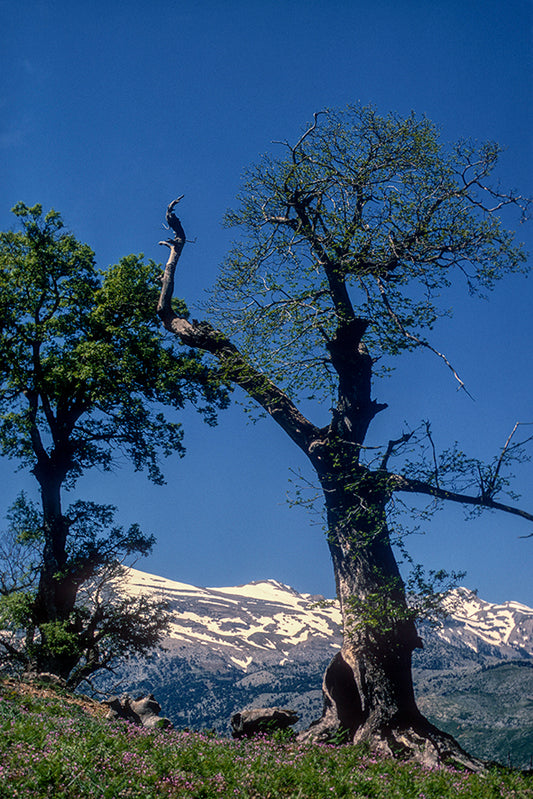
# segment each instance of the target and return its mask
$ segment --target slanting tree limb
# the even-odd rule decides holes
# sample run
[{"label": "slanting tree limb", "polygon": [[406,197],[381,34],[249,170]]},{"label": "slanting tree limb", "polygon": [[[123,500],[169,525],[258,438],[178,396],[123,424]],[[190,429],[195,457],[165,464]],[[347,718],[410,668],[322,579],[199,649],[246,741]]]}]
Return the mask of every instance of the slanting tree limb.
[{"label": "slanting tree limb", "polygon": [[186,346],[207,351],[216,357],[221,365],[224,377],[238,385],[270,415],[302,450],[308,454],[314,441],[320,438],[322,432],[304,416],[280,388],[259,371],[251,365],[227,337],[207,323],[194,320],[192,323],[176,314],[171,303],[174,286],[175,271],[185,243],[185,235],[180,220],[174,215],[174,208],[181,198],[169,203],[166,216],[168,226],[175,234],[173,238],[159,243],[169,248],[170,252],[162,279],[162,287],[157,312],[165,328],[176,335]]},{"label": "slanting tree limb", "polygon": [[[489,509],[499,510],[525,519],[533,522],[533,514],[519,508],[496,501],[489,496],[472,496],[444,489],[440,487],[419,480],[408,478],[402,475],[390,474],[389,478],[392,491],[399,492],[417,493],[432,496],[437,499],[447,500]],[[523,538],[532,537],[533,533],[529,534]]]}]

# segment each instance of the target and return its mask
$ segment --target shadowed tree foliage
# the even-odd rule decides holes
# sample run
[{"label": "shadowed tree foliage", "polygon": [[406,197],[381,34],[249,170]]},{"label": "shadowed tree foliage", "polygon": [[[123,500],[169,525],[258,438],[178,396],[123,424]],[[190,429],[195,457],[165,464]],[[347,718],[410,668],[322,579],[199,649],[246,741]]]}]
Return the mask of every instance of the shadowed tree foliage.
[{"label": "shadowed tree foliage", "polygon": [[[205,366],[197,353],[175,347],[175,340],[166,341],[155,312],[159,288],[160,266],[131,254],[101,273],[96,269],[93,251],[65,229],[60,216],[55,210],[43,215],[40,204],[30,208],[20,202],[13,210],[21,229],[0,234],[0,452],[31,470],[39,486],[42,510],[33,527],[39,542],[38,580],[27,618],[28,648],[36,635],[40,643],[33,656],[37,669],[64,675],[72,670],[48,643],[53,625],[70,625],[80,587],[116,561],[114,547],[126,554],[147,552],[153,541],[132,527],[127,533],[110,533],[110,538],[90,539],[92,526],[101,529],[104,517],[110,525],[109,511],[96,505],[78,505],[65,514],[62,507],[62,490],[73,488],[81,474],[94,467],[106,471],[112,469],[118,456],[128,458],[137,470],[145,470],[154,483],[163,482],[159,459],[172,453],[183,454],[182,431],[176,412],[191,402],[212,425],[218,407],[225,407],[228,397],[219,377]],[[180,313],[187,314],[184,304],[176,302]]]},{"label": "shadowed tree foliage", "polygon": [[[489,179],[501,152],[497,145],[463,141],[450,148],[441,143],[437,128],[426,119],[379,116],[373,109],[357,106],[318,114],[294,145],[282,144],[279,156],[266,155],[247,172],[237,208],[226,216],[243,233],[223,264],[210,316],[220,329],[207,322],[190,322],[171,307],[175,268],[185,243],[183,228],[174,211],[178,199],[168,205],[167,221],[175,236],[164,243],[170,250],[158,311],[165,326],[187,345],[212,353],[227,377],[268,413],[307,456],[321,487],[327,520],[327,534],[344,624],[344,645],[324,677],[324,716],[307,734],[322,739],[342,731],[353,742],[367,741],[379,752],[418,759],[427,764],[448,761],[479,768],[450,737],[439,732],[423,718],[416,707],[411,674],[411,651],[421,645],[391,543],[390,507],[397,493],[426,495],[433,501],[448,500],[479,508],[498,509],[533,520],[532,515],[503,501],[510,461],[521,454],[523,443],[512,436],[491,464],[434,452],[429,426],[420,433],[403,432],[379,449],[364,449],[369,425],[388,405],[373,398],[372,382],[389,358],[422,347],[437,355],[453,372],[452,364],[427,338],[435,322],[449,311],[440,305],[446,288],[460,280],[469,292],[484,293],[505,273],[525,271],[525,255],[497,214],[506,207],[525,213],[528,203],[516,194],[503,192]],[[297,407],[298,398],[314,399],[323,407],[332,406],[328,425],[318,427]],[[418,440],[424,452],[417,458],[407,452]]]},{"label": "shadowed tree foliage", "polygon": [[167,603],[142,596],[134,597],[127,592],[127,570],[123,564],[151,552],[155,537],[144,535],[136,524],[125,530],[112,524],[116,508],[79,500],[66,509],[65,518],[69,526],[63,570],[55,576],[65,592],[70,591],[70,613],[67,617],[35,623],[35,608],[43,566],[44,536],[43,514],[22,493],[8,512],[8,527],[0,541],[0,659],[10,671],[41,673],[47,665],[73,689],[102,669],[112,672],[118,661],[146,653],[157,644],[168,628]]}]

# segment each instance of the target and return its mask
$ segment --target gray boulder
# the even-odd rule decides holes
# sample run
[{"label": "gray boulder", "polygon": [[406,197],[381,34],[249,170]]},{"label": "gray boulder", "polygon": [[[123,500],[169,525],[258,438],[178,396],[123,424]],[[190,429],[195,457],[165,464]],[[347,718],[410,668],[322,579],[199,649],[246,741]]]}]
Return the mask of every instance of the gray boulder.
[{"label": "gray boulder", "polygon": [[167,718],[159,716],[161,707],[152,694],[132,700],[126,693],[121,697],[113,696],[101,703],[109,707],[107,718],[111,720],[125,720],[143,727],[161,729],[170,728],[173,726],[171,721]]},{"label": "gray boulder", "polygon": [[232,734],[234,738],[250,737],[262,733],[271,733],[277,730],[284,730],[296,723],[300,719],[294,711],[276,707],[271,708],[260,708],[245,710],[234,714],[231,718],[231,722]]}]

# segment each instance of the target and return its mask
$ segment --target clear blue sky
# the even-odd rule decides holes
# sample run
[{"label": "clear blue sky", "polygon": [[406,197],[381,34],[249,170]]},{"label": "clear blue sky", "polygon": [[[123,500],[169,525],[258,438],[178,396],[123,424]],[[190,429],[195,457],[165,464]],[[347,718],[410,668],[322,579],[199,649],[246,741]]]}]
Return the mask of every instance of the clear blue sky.
[{"label": "clear blue sky", "polygon": [[[532,5],[530,0],[366,0],[154,0],[147,2],[36,0],[20,3],[0,1],[0,229],[13,225],[9,210],[17,200],[59,209],[75,234],[94,248],[101,268],[134,251],[164,261],[167,252],[157,247],[165,205],[178,194],[186,194],[179,211],[191,243],[182,256],[178,291],[193,308],[214,279],[231,235],[219,224],[238,189],[241,171],[276,140],[294,140],[317,109],[359,101],[374,104],[380,112],[423,113],[442,126],[443,138],[494,139],[507,146],[500,169],[502,183],[532,194]],[[166,463],[167,486],[155,487],[125,467],[112,475],[93,473],[80,481],[76,496],[117,503],[123,523],[136,521],[159,538],[153,557],[137,564],[145,570],[197,585],[229,585],[272,576],[302,590],[333,595],[333,579],[323,532],[304,511],[285,504],[290,470],[304,466],[298,451],[268,419],[251,426],[237,404],[210,430],[191,413],[183,414],[188,454],[184,460]],[[471,455],[488,456],[500,447],[516,421],[533,422],[532,280],[513,278],[499,285],[487,304],[454,293],[455,317],[437,328],[431,341],[453,361],[476,401],[457,391],[449,372],[427,352],[403,358],[393,377],[374,387],[376,399],[390,403],[375,429],[375,440],[397,436],[405,419],[413,425],[428,417],[442,447],[458,438]],[[467,569],[465,583],[493,602],[512,598],[533,605],[532,542],[518,538],[532,531],[525,522],[501,514],[466,523],[460,510],[451,508],[439,514],[423,536],[412,537],[413,555],[430,567]],[[6,462],[0,464],[4,509],[32,479]],[[518,484],[524,506],[533,511],[533,468],[526,463]],[[532,223],[518,232],[533,250]]]}]

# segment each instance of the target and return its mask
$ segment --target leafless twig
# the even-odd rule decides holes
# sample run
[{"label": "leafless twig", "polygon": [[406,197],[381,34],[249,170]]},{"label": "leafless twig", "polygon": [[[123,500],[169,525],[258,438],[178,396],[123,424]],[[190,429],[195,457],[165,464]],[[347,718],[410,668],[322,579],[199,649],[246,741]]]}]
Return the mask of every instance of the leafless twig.
[{"label": "leafless twig", "polygon": [[406,330],[398,316],[391,307],[383,282],[377,277],[376,279],[382,300],[389,315],[406,338],[413,341],[419,345],[428,349],[444,361],[446,365],[450,370],[459,384],[459,389],[463,389],[472,400],[474,399],[470,393],[466,388],[464,382],[460,377],[446,356],[435,348],[427,341],[418,337]]},{"label": "leafless twig", "polygon": [[382,470],[386,469],[390,458],[393,454],[396,447],[401,444],[407,443],[413,435],[413,432],[403,434],[400,438],[393,440],[389,440],[388,444],[379,468]]}]

